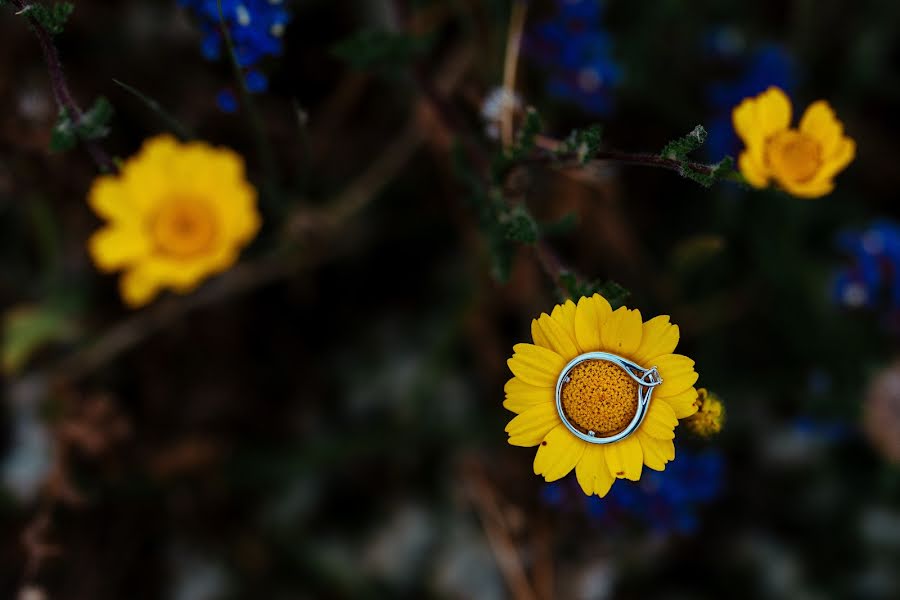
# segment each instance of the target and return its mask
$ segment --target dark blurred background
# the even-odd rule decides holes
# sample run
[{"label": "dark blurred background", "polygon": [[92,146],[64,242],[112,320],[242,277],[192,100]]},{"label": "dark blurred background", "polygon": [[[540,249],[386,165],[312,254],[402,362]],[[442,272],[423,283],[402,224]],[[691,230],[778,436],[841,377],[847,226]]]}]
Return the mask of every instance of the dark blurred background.
[{"label": "dark blurred background", "polygon": [[[121,305],[114,278],[95,271],[84,242],[99,225],[84,201],[96,169],[82,148],[56,154],[47,150],[57,113],[39,46],[23,17],[0,5],[0,296],[4,321],[0,491],[0,596],[20,599],[455,598],[900,598],[900,367],[895,361],[900,322],[900,228],[897,208],[900,87],[900,4],[886,1],[530,2],[516,84],[523,104],[539,110],[547,137],[601,122],[606,147],[653,153],[700,123],[711,133],[695,158],[712,161],[741,150],[730,129],[729,112],[741,99],[778,84],[794,101],[795,120],[812,100],[828,99],[858,147],[857,157],[827,198],[811,201],[722,182],[708,190],[671,172],[609,163],[572,173],[543,166],[517,170],[509,183],[541,222],[575,219],[545,238],[566,265],[585,278],[618,281],[645,315],[668,314],[682,327],[679,351],[696,359],[701,384],[722,397],[729,415],[721,435],[705,441],[678,429],[676,462],[637,483],[619,481],[607,499],[586,499],[572,479],[549,485],[532,474],[533,451],[506,445],[503,391],[512,344],[529,339],[530,320],[562,299],[529,245],[515,250],[507,282],[495,278],[497,259],[473,209],[458,151],[467,141],[489,155],[499,152],[486,102],[502,79],[511,4],[505,1],[289,2],[282,48],[258,62],[269,86],[253,96],[278,161],[281,189],[263,209],[265,228],[243,257],[244,269],[218,278],[190,297],[167,296],[136,313]],[[247,118],[221,110],[221,93],[236,89],[228,60],[204,58],[202,3],[155,0],[80,0],[57,43],[72,91],[83,106],[104,95],[116,109],[103,148],[124,158],[167,125],[114,77],[153,98],[201,139],[241,151],[257,186],[262,176]],[[379,43],[335,47],[364,31],[391,32],[414,45],[369,64],[362,58]],[[353,184],[365,200],[336,226],[323,217]],[[423,89],[432,79],[459,122],[449,128]]]}]

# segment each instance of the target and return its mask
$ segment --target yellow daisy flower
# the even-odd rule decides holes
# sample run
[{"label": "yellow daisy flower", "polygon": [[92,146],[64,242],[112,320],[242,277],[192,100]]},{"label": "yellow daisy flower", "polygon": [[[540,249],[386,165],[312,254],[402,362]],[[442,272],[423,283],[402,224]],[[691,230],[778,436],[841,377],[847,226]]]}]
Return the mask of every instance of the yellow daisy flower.
[{"label": "yellow daisy flower", "polygon": [[739,155],[738,166],[745,179],[756,188],[765,188],[773,178],[781,188],[793,195],[805,198],[815,198],[829,194],[834,188],[833,177],[850,163],[855,155],[855,142],[844,135],[843,126],[828,103],[821,100],[813,103],[806,110],[797,129],[791,128],[792,106],[786,94],[778,87],[771,87],[757,97],[744,99],[732,112],[734,128],[747,148]]},{"label": "yellow daisy flower", "polygon": [[694,386],[698,378],[692,359],[673,353],[679,339],[679,329],[664,315],[642,322],[641,312],[622,307],[615,311],[601,295],[580,298],[577,305],[570,300],[532,321],[533,344],[517,344],[508,364],[514,376],[506,385],[504,407],[517,414],[506,427],[510,445],[538,447],[533,470],[547,481],[559,480],[575,468],[577,480],[586,494],[606,495],[616,478],[639,479],[644,465],[660,472],[675,455],[673,439],[678,420],[695,414],[698,394]]},{"label": "yellow daisy flower", "polygon": [[243,159],[231,150],[213,147],[203,142],[180,143],[171,136],[159,136],[145,142],[139,153],[125,162],[119,175],[98,176],[90,190],[88,202],[95,213],[108,222],[88,241],[88,250],[96,266],[105,272],[124,271],[120,279],[120,292],[125,302],[133,308],[149,303],[164,287],[180,293],[188,293],[207,277],[226,270],[236,262],[240,251],[256,234],[260,226],[255,190],[245,179]]}]

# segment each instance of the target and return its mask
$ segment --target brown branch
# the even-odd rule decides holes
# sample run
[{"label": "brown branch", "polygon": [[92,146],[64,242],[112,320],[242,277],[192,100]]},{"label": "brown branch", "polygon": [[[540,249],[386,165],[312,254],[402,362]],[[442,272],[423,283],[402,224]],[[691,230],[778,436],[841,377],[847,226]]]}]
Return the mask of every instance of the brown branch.
[{"label": "brown branch", "polygon": [[[51,33],[37,20],[27,13],[33,5],[25,0],[10,0],[20,14],[26,14],[41,47],[48,70],[52,91],[58,107],[69,115],[76,126],[82,121],[84,113],[75,100],[68,87],[58,52],[53,42]],[[114,163],[102,148],[95,141],[81,138],[84,146],[100,171],[105,172],[115,172],[116,168]]]},{"label": "brown branch", "polygon": [[497,495],[480,465],[475,459],[470,459],[463,468],[464,489],[481,522],[484,532],[502,575],[513,597],[522,600],[537,600],[537,595],[528,579],[525,568],[518,553],[500,506]]},{"label": "brown branch", "polygon": [[[656,154],[640,153],[631,153],[612,150],[601,150],[593,153],[588,164],[598,164],[604,162],[615,162],[626,164],[661,168],[681,173],[686,169],[709,175],[714,172],[715,167],[709,164],[671,159]],[[555,154],[563,142],[544,136],[538,135],[536,139],[536,144],[539,148],[554,153],[530,157],[523,162],[534,164],[549,164],[555,162],[577,161],[578,157],[573,153],[569,155],[561,155]],[[568,166],[582,167],[584,165],[580,164]]]}]

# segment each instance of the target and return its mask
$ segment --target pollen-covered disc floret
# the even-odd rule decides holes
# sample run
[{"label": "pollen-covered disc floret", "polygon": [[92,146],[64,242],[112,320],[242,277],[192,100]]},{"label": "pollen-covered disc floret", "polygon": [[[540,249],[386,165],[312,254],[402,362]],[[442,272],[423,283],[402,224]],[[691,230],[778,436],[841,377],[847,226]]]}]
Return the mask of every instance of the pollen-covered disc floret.
[{"label": "pollen-covered disc floret", "polygon": [[533,471],[549,481],[558,480],[574,470],[581,489],[589,495],[605,496],[616,479],[639,480],[644,466],[661,472],[675,456],[674,437],[678,421],[696,413],[698,393],[694,386],[698,378],[692,359],[674,352],[679,339],[679,330],[665,315],[643,321],[639,311],[622,307],[614,311],[606,299],[597,294],[562,304],[531,322],[533,343],[516,344],[508,365],[514,376],[506,383],[504,407],[516,414],[506,427],[510,445],[537,447]]},{"label": "pollen-covered disc floret", "polygon": [[620,367],[610,362],[599,360],[588,360],[578,364],[569,371],[561,393],[563,410],[570,423],[584,433],[601,437],[608,437],[624,431],[638,412],[638,383]]}]

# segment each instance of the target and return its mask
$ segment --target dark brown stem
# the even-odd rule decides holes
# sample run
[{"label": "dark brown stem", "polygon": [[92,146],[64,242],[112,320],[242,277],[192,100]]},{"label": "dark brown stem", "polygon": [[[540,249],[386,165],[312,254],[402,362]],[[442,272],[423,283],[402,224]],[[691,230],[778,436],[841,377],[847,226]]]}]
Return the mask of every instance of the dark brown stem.
[{"label": "dark brown stem", "polygon": [[[702,163],[675,160],[655,154],[639,153],[631,153],[612,150],[601,150],[594,152],[591,156],[591,162],[609,161],[625,164],[654,167],[680,172],[686,169],[709,175],[714,172],[714,166]],[[554,154],[561,144],[558,140],[539,135],[536,141],[538,147],[551,153],[527,158],[523,162],[533,164],[541,164],[557,162],[577,161],[578,157],[574,154],[568,155],[562,155]],[[576,166],[582,166],[579,162]]]},{"label": "dark brown stem", "polygon": [[[83,112],[72,95],[68,87],[58,52],[53,42],[51,34],[40,22],[26,14],[41,47],[48,69],[52,91],[57,104],[60,109],[65,111],[76,125],[80,123],[83,117]],[[83,144],[97,166],[102,172],[115,172],[116,168],[113,162],[101,147],[95,141],[83,139]],[[31,7],[31,3],[24,0],[10,0],[19,13],[27,12]]]}]

